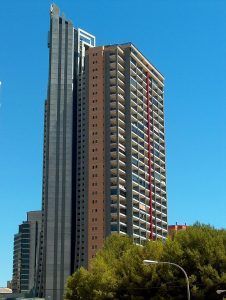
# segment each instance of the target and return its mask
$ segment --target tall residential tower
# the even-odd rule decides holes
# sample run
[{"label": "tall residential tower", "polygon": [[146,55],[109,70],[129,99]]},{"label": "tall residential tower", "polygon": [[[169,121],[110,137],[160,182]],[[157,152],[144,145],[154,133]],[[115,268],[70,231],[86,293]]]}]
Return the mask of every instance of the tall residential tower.
[{"label": "tall residential tower", "polygon": [[14,237],[13,269],[12,287],[13,293],[21,293],[28,292],[34,288],[35,283],[36,273],[38,262],[38,253],[40,242],[40,236],[42,215],[42,211],[32,211],[27,213],[27,220],[20,224],[18,233]]},{"label": "tall residential tower", "polygon": [[51,8],[49,43],[50,53],[48,95],[45,107],[44,158],[43,177],[43,204],[42,245],[40,249],[40,261],[36,287],[37,293],[44,296],[48,299],[61,300],[67,277],[77,268],[81,266],[88,267],[89,261],[102,246],[106,237],[112,233],[127,234],[133,238],[134,242],[141,245],[148,239],[165,238],[167,234],[167,215],[164,118],[164,79],[160,72],[131,43],[96,47],[94,36],[80,29],[75,29],[71,21],[67,20],[64,15],[60,16],[58,9],[54,4]]}]

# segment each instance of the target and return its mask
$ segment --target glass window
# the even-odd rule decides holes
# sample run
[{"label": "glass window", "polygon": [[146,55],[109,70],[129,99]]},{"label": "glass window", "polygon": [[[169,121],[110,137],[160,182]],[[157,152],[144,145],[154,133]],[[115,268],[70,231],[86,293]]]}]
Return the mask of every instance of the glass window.
[{"label": "glass window", "polygon": [[117,224],[113,224],[112,226],[111,224],[111,231],[118,231],[118,227]]},{"label": "glass window", "polygon": [[111,195],[118,195],[118,189],[111,189]]}]

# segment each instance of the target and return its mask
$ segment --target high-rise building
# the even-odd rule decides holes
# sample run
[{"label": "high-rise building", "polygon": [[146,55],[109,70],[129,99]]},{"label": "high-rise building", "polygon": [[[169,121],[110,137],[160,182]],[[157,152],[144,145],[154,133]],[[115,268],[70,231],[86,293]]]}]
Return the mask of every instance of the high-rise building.
[{"label": "high-rise building", "polygon": [[36,290],[38,295],[44,295],[54,300],[61,299],[64,289],[67,277],[74,271],[76,216],[75,212],[76,208],[76,198],[77,192],[75,184],[76,180],[76,168],[79,163],[76,159],[77,143],[76,138],[77,122],[76,118],[77,104],[77,79],[84,66],[85,49],[89,47],[95,46],[95,37],[88,33],[80,29],[75,29],[71,21],[65,19],[65,15],[59,16],[59,9],[54,5],[52,5],[50,15],[50,27],[48,44],[49,48],[49,73],[48,92],[47,99],[45,103],[45,112],[43,170],[43,197],[42,206],[43,212],[42,235],[42,244],[40,250],[40,261],[36,283]]},{"label": "high-rise building", "polygon": [[167,215],[164,118],[164,77],[140,52],[132,43],[96,47],[94,36],[80,29],[75,29],[71,21],[67,20],[64,15],[60,16],[58,8],[52,4],[50,17],[49,48],[49,74],[48,93],[45,108],[44,155],[43,178],[43,210],[42,243],[40,250],[40,261],[36,289],[39,296],[44,296],[48,299],[61,300],[67,277],[77,268],[81,266],[88,267],[90,260],[102,246],[106,237],[112,233],[127,234],[133,238],[134,242],[141,245],[148,239],[164,239],[167,235]]},{"label": "high-rise building", "polygon": [[87,126],[84,132],[87,145],[85,155],[86,166],[85,173],[86,204],[88,215],[84,213],[87,224],[87,246],[84,251],[89,261],[102,245],[105,237],[113,232],[130,235],[136,244],[142,244],[148,239],[165,238],[167,234],[166,174],[165,169],[165,151],[163,97],[163,91],[164,81],[163,77],[153,66],[138,50],[133,44],[129,44],[90,48],[86,53],[86,111]]},{"label": "high-rise building", "polygon": [[38,254],[40,238],[41,225],[42,215],[42,211],[32,211],[27,213],[27,221],[25,221],[19,225],[19,231],[14,237],[14,247],[13,266],[13,270],[12,289],[14,293],[22,293],[31,291],[34,287],[37,267],[38,261]]}]

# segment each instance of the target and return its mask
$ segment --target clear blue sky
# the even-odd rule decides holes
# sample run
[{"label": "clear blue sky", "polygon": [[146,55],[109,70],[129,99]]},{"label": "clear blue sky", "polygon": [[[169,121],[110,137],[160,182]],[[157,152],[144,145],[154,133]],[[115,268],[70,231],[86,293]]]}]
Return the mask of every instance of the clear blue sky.
[{"label": "clear blue sky", "polygon": [[[191,224],[197,220],[219,227],[226,227],[226,68],[226,0],[126,0],[60,0],[56,2],[74,24],[96,35],[98,44],[122,43],[129,41],[133,42],[165,76],[165,101],[167,148],[168,204],[169,223],[186,223]],[[43,133],[43,110],[47,84],[48,64],[47,33],[49,25],[49,8],[51,1],[47,0],[2,1],[0,12],[0,79],[2,86],[0,97],[0,196],[1,206],[0,229],[0,286],[5,286],[12,273],[13,237],[18,228],[18,224],[25,220],[27,211],[40,209],[41,202],[42,155]]]}]

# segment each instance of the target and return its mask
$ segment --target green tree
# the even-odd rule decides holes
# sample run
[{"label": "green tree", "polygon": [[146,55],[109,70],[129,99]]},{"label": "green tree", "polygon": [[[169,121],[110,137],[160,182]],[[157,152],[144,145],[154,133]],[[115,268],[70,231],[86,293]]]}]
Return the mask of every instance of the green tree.
[{"label": "green tree", "polygon": [[167,299],[186,299],[186,285],[184,275],[181,271],[172,266],[164,265],[156,265],[144,266],[143,260],[148,259],[174,262],[182,266],[186,271],[189,277],[192,299],[219,299],[216,293],[216,289],[226,289],[226,230],[216,230],[209,226],[199,224],[195,224],[184,231],[179,232],[174,236],[173,240],[169,239],[164,243],[160,240],[147,242],[143,247],[135,245],[129,237],[117,235],[112,235],[107,239],[103,248],[92,261],[89,272],[83,268],[78,269],[68,280],[65,299],[69,300],[80,299],[150,299],[156,300]]},{"label": "green tree", "polygon": [[[191,287],[192,296],[196,299],[217,299],[216,290],[220,287],[225,288],[226,284],[225,278],[226,266],[226,245],[224,241],[226,237],[226,230],[216,230],[209,226],[198,224],[195,225],[190,227],[185,231],[181,231],[177,234],[175,236],[174,240],[167,239],[164,249],[164,254],[162,258],[164,260],[175,262],[184,267],[189,276]],[[179,272],[175,270],[174,274],[179,276]],[[211,298],[213,289],[215,298]]]}]

